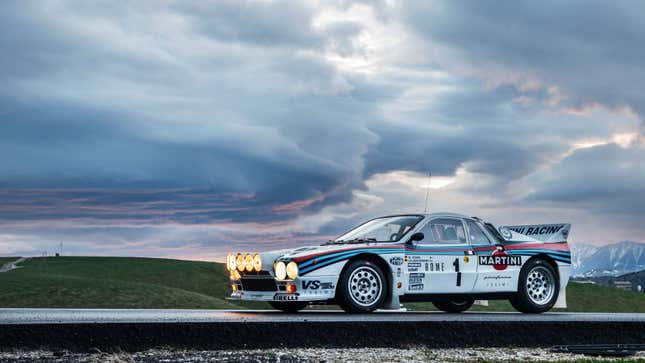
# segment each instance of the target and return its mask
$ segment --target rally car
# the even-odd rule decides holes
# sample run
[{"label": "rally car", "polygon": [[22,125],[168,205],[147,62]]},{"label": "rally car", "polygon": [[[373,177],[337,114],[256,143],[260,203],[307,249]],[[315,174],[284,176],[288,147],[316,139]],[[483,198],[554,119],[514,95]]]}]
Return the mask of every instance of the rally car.
[{"label": "rally car", "polygon": [[571,254],[566,241],[570,230],[570,224],[563,223],[555,224],[504,226],[498,228],[476,217],[447,213],[384,216],[367,221],[335,239],[320,246],[302,247],[259,254],[244,253],[228,254],[227,267],[230,274],[232,292],[230,299],[257,301],[265,301],[275,308],[287,312],[296,312],[311,303],[338,304],[347,312],[358,313],[372,312],[376,309],[401,309],[401,302],[430,301],[440,310],[448,312],[461,312],[469,309],[476,300],[507,299],[519,311],[527,313],[542,313],[554,307],[566,307],[566,290],[571,268]]}]

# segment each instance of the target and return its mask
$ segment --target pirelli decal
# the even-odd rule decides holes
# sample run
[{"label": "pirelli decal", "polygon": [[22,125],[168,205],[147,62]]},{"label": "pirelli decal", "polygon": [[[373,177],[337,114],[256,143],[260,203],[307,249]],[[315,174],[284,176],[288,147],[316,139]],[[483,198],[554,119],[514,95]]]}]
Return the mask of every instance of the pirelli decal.
[{"label": "pirelli decal", "polygon": [[496,265],[509,266],[507,265],[516,266],[521,266],[522,263],[521,256],[497,255],[492,255],[488,256],[479,256],[478,260],[480,265]]}]

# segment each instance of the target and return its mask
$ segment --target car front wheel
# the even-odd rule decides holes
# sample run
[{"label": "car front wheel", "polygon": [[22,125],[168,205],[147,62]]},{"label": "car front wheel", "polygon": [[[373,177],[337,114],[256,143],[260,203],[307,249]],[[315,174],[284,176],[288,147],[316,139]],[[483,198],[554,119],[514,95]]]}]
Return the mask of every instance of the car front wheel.
[{"label": "car front wheel", "polygon": [[520,273],[518,291],[510,300],[511,303],[516,310],[526,313],[542,313],[551,309],[556,302],[559,292],[559,283],[556,271],[551,264],[544,260],[540,259],[532,259],[525,264]]},{"label": "car front wheel", "polygon": [[340,277],[337,295],[338,304],[347,312],[354,313],[365,313],[373,311],[382,305],[387,295],[387,286],[385,276],[378,266],[369,261],[362,260],[358,260],[350,263],[344,270]]}]

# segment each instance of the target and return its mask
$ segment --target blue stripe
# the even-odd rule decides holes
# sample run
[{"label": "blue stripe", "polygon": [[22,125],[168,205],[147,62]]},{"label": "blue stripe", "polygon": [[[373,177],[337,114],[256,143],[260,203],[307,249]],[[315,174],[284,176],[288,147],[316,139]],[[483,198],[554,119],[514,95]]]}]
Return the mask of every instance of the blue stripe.
[{"label": "blue stripe", "polygon": [[[303,275],[307,273],[315,270],[332,264],[340,261],[348,259],[354,256],[365,252],[366,250],[362,249],[360,250],[356,250],[345,253],[336,254],[336,256],[332,256],[335,258],[329,258],[324,261],[320,262],[313,266],[306,267],[300,271]],[[367,251],[371,253],[380,255],[381,254],[403,253],[398,249],[391,249],[393,250],[385,249],[389,252],[384,252],[381,250],[372,249]],[[375,253],[376,251],[381,253]]]},{"label": "blue stripe", "polygon": [[557,251],[542,249],[518,249],[514,250],[505,250],[505,252],[510,253],[534,252],[551,254],[558,255],[566,256],[570,256],[572,254],[569,252],[561,251]]},{"label": "blue stripe", "polygon": [[372,249],[366,248],[364,249],[359,249],[348,251],[334,252],[324,255],[313,257],[300,264],[299,263],[299,267],[305,267],[313,263],[314,260],[320,262],[322,262],[328,259],[345,255],[353,254],[357,252],[372,252],[372,253],[376,251],[380,252],[385,251],[384,253],[393,253],[398,252],[403,253],[403,250],[399,249]]}]

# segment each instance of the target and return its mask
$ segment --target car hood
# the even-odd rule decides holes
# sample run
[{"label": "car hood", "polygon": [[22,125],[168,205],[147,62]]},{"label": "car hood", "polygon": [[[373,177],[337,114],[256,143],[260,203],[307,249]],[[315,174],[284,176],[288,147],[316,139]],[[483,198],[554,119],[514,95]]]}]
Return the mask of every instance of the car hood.
[{"label": "car hood", "polygon": [[402,248],[402,245],[396,245],[381,243],[366,243],[362,244],[335,244],[316,246],[309,246],[265,252],[261,254],[264,265],[266,269],[271,269],[275,261],[280,260],[292,260],[299,262],[318,256],[322,256],[338,252],[349,251],[359,249],[370,249],[393,248]]}]

